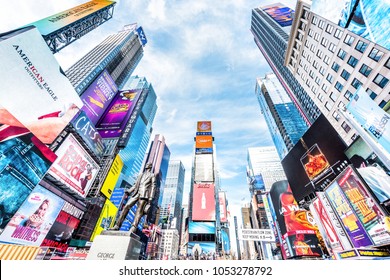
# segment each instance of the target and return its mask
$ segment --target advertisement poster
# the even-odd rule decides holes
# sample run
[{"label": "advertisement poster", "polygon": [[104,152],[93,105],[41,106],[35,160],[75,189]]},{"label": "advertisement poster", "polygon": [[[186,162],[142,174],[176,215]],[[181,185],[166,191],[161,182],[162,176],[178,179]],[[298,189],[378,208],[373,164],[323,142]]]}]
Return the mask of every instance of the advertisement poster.
[{"label": "advertisement poster", "polygon": [[360,221],[371,238],[375,245],[379,245],[390,244],[390,225],[387,221],[386,215],[380,207],[375,201],[353,169],[350,165],[338,176],[337,182],[344,193],[349,202]]},{"label": "advertisement poster", "polygon": [[27,28],[24,30],[16,32],[14,36],[9,36],[0,42],[0,53],[3,65],[12,65],[12,67],[4,67],[0,69],[0,73],[2,80],[0,95],[1,105],[10,115],[1,114],[0,123],[8,125],[16,125],[21,127],[25,127],[33,133],[40,141],[46,144],[51,144],[63,130],[83,105],[81,100],[46,44],[38,30],[35,28]]},{"label": "advertisement poster", "polygon": [[64,205],[58,215],[51,228],[47,234],[41,245],[41,246],[46,247],[52,247],[56,248],[56,253],[61,252],[63,256],[67,251],[73,232],[78,228],[80,221],[83,216],[84,212],[79,209],[73,205],[65,201]]},{"label": "advertisement poster", "polygon": [[101,191],[109,200],[113,192],[113,190],[119,178],[122,169],[124,164],[119,154],[117,154],[113,162],[101,189],[100,191]]},{"label": "advertisement poster", "polygon": [[203,234],[215,234],[216,232],[215,223],[213,222],[189,222],[189,233],[192,234],[198,234],[196,233]]},{"label": "advertisement poster", "polygon": [[211,135],[212,133],[212,126],[211,121],[198,121],[197,124],[197,130],[196,135]]},{"label": "advertisement poster", "polygon": [[228,221],[227,212],[226,197],[226,193],[224,192],[220,192],[218,193],[219,201],[219,206],[220,222],[223,223]]},{"label": "advertisement poster", "polygon": [[318,242],[316,232],[313,230],[298,230],[296,231],[291,231],[286,233],[283,238],[286,242],[290,256],[290,258],[299,257],[321,257],[323,253],[321,249],[318,245]]},{"label": "advertisement poster", "polygon": [[381,108],[374,102],[366,92],[363,87],[360,86],[354,95],[351,100],[347,105],[347,109],[353,116],[360,125],[367,131],[369,135],[389,153],[390,153],[390,115]]},{"label": "advertisement poster", "polygon": [[342,223],[342,224],[352,243],[353,247],[364,247],[374,245],[364,228],[360,221],[354,212],[352,208],[344,195],[337,182],[334,182],[327,188],[325,190],[327,197],[331,203],[337,214]]},{"label": "advertisement poster", "polygon": [[10,243],[39,246],[52,226],[56,218],[64,205],[64,200],[63,200],[43,187],[38,185],[32,192],[13,217],[0,236],[0,241]]},{"label": "advertisement poster", "polygon": [[90,241],[93,241],[96,236],[101,234],[100,233],[104,230],[106,230],[113,226],[115,222],[116,215],[118,211],[118,209],[111,201],[107,199],[104,205],[99,218],[96,224],[96,226],[92,235]]},{"label": "advertisement poster", "polygon": [[273,5],[261,8],[265,12],[281,26],[283,27],[292,25],[293,19],[292,13],[294,12],[292,9],[287,7],[280,3],[277,3],[277,5]]},{"label": "advertisement poster", "polygon": [[87,145],[97,157],[103,157],[105,147],[102,138],[94,125],[83,110],[80,110],[79,113],[71,122],[76,131],[81,137]]},{"label": "advertisement poster", "polygon": [[99,120],[102,116],[114,97],[118,91],[118,89],[114,81],[107,71],[108,70],[104,70],[85,91],[81,96],[81,99],[84,104],[83,110],[91,121],[96,126]]},{"label": "advertisement poster", "polygon": [[[0,152],[1,156],[0,163],[0,229],[4,228],[31,192],[40,181],[57,157],[52,151],[35,136],[26,129],[20,131],[17,127],[0,124]],[[19,180],[19,178],[24,178],[24,180]]]},{"label": "advertisement poster", "polygon": [[215,246],[216,246],[215,242],[189,242],[188,245],[187,253],[193,257],[193,259],[201,259],[205,257],[212,257],[213,253],[214,255],[216,250]]},{"label": "advertisement poster", "polygon": [[195,181],[198,182],[213,182],[214,180],[213,159],[213,155],[211,154],[196,154],[195,157]]},{"label": "advertisement poster", "polygon": [[103,138],[115,138],[120,137],[129,120],[139,98],[142,92],[142,89],[135,89],[133,90],[127,90],[118,92],[117,94],[99,122],[96,127]]},{"label": "advertisement poster", "polygon": [[73,192],[83,197],[86,196],[100,168],[99,166],[79,144],[71,133],[64,141],[61,146],[57,149],[56,154],[58,157],[49,170],[50,174],[70,188]]},{"label": "advertisement poster", "polygon": [[322,113],[297,143],[283,159],[281,162],[287,178],[296,200],[300,201],[309,195],[315,193],[315,186],[319,187],[323,183],[324,179],[333,180],[337,175],[337,170],[335,166],[344,162],[350,162],[344,153],[347,147],[338,134]]},{"label": "advertisement poster", "polygon": [[197,184],[194,184],[193,189],[193,198],[192,221],[215,221],[215,210],[216,206],[215,195],[215,188],[213,183],[201,183]]}]

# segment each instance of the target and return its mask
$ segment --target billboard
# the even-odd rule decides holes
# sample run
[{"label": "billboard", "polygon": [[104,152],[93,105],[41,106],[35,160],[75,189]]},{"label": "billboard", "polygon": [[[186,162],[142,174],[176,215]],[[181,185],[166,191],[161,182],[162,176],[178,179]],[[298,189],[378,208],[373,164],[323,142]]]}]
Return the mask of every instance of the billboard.
[{"label": "billboard", "polygon": [[104,113],[114,97],[118,91],[117,86],[107,70],[104,70],[81,95],[81,99],[84,105],[83,109],[88,117],[95,126]]},{"label": "billboard", "polygon": [[192,209],[192,221],[215,221],[215,210],[216,206],[215,195],[215,188],[213,183],[200,183],[198,184],[194,184],[193,188]]},{"label": "billboard", "polygon": [[359,219],[368,234],[375,245],[379,245],[390,244],[390,225],[386,225],[386,215],[371,195],[362,181],[358,176],[351,166],[349,166],[337,177],[337,182],[351,206],[356,215]]},{"label": "billboard", "polygon": [[[201,257],[201,255],[213,255],[216,251],[216,243],[214,242],[189,242],[188,245],[187,250],[187,254],[192,255],[195,259],[195,256]],[[196,252],[197,250],[197,254]]]},{"label": "billboard", "polygon": [[253,186],[253,190],[255,191],[257,190],[261,191],[265,191],[265,185],[264,180],[262,174],[256,174],[258,175],[251,176],[250,179],[250,185]]},{"label": "billboard", "polygon": [[349,162],[344,153],[346,146],[328,120],[321,114],[308,130],[286,156],[281,162],[287,178],[296,200],[300,201],[310,194],[315,192],[315,186],[321,185],[324,179],[333,179],[336,175],[336,166],[342,162]]},{"label": "billboard", "polygon": [[213,159],[213,155],[211,154],[196,154],[195,157],[195,176],[194,178],[195,182],[203,182],[201,181],[208,182],[213,182],[214,180]]},{"label": "billboard", "polygon": [[4,228],[34,188],[40,181],[46,173],[57,156],[44,144],[40,141],[31,133],[25,129],[20,130],[18,127],[0,124],[0,155],[1,153],[0,163],[0,229]]},{"label": "billboard", "polygon": [[113,190],[119,178],[122,169],[124,164],[119,154],[117,154],[113,162],[106,178],[102,187],[100,191],[102,192],[109,200],[113,192]]},{"label": "billboard", "polygon": [[116,216],[118,209],[110,200],[106,199],[106,200],[105,204],[104,204],[99,218],[97,222],[93,233],[91,237],[90,241],[93,241],[96,236],[100,234],[103,230],[107,230],[114,225]]},{"label": "billboard", "polygon": [[100,168],[98,164],[88,154],[77,141],[72,134],[69,134],[62,144],[56,151],[57,158],[49,170],[49,173],[68,187],[73,192],[83,197],[86,196]]},{"label": "billboard", "polygon": [[141,26],[136,29],[136,30],[138,34],[138,36],[143,46],[145,46],[147,42],[147,39],[144,32],[143,28]]},{"label": "billboard", "polygon": [[262,7],[261,9],[266,13],[276,22],[282,27],[289,26],[291,26],[293,21],[293,16],[291,15],[295,12],[292,9],[287,7],[280,3],[277,3],[270,6]]},{"label": "billboard", "polygon": [[287,258],[301,257],[321,257],[323,253],[318,243],[316,232],[312,230],[298,230],[291,232],[287,232],[283,237],[287,245],[288,250]]},{"label": "billboard", "polygon": [[96,156],[101,157],[103,156],[105,147],[102,138],[95,127],[95,126],[91,121],[83,110],[80,110],[78,116],[77,114],[71,122],[77,133],[79,134],[86,144],[92,151]]},{"label": "billboard", "polygon": [[0,241],[7,243],[11,243],[27,245],[35,245],[39,246],[52,226],[56,218],[64,205],[64,200],[49,191],[42,186],[38,185],[31,193],[12,218],[0,236]]},{"label": "billboard", "polygon": [[219,214],[220,222],[223,223],[228,222],[227,211],[226,194],[225,192],[218,192],[219,204]]},{"label": "billboard", "polygon": [[390,153],[390,115],[378,106],[369,96],[366,92],[363,87],[360,86],[353,96],[351,100],[347,105],[347,109],[353,116],[360,125],[367,131],[369,135],[389,153]]},{"label": "billboard", "polygon": [[343,227],[349,238],[354,248],[355,247],[363,247],[372,246],[373,243],[364,228],[360,221],[356,215],[336,180],[330,186],[325,189],[325,192],[332,206],[339,218]]},{"label": "billboard", "polygon": [[73,233],[78,227],[81,219],[82,219],[84,212],[73,205],[65,201],[64,205],[58,215],[51,228],[47,234],[41,245],[45,247],[52,247],[56,248],[56,252],[61,252],[63,256],[67,251]]},{"label": "billboard", "polygon": [[[0,70],[0,75],[2,79],[0,94],[1,105],[11,115],[1,115],[0,123],[10,125],[25,127],[31,131],[40,141],[46,144],[51,144],[71,120],[83,105],[81,100],[54,57],[40,34],[36,28],[27,28],[2,37],[0,44],[0,53],[3,65],[8,65],[11,67],[2,67]],[[17,122],[8,123],[16,118]]]},{"label": "billboard", "polygon": [[189,222],[189,233],[192,234],[215,234],[216,232],[215,222]]},{"label": "billboard", "polygon": [[120,137],[129,120],[137,102],[142,92],[142,89],[135,89],[131,90],[119,91],[107,109],[96,127],[103,138],[116,138]]},{"label": "billboard", "polygon": [[79,20],[98,11],[116,3],[114,1],[100,0],[93,0],[88,2],[69,9],[48,17],[32,23],[28,25],[34,25],[39,30],[42,35],[48,35],[62,28],[74,23]]},{"label": "billboard", "polygon": [[211,135],[212,133],[212,126],[211,121],[198,121],[197,124],[197,130],[196,135]]},{"label": "billboard", "polygon": [[199,135],[201,136],[196,136],[195,141],[195,148],[199,149],[206,148],[212,148],[213,146],[213,137],[209,135]]}]

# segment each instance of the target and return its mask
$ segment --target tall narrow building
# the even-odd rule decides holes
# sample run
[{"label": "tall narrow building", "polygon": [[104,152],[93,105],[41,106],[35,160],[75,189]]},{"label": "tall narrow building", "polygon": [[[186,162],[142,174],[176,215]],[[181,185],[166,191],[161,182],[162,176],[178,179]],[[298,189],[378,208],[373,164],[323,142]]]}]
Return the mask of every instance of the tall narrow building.
[{"label": "tall narrow building", "polygon": [[308,129],[308,125],[302,118],[297,108],[293,103],[288,95],[274,74],[270,73],[271,74],[266,74],[264,78],[258,78],[256,84],[255,90],[258,101],[272,137],[274,144],[281,160],[290,151]]},{"label": "tall narrow building", "polygon": [[125,25],[122,30],[115,34],[110,35],[82,58],[67,70],[65,72],[70,81],[80,96],[88,86],[94,81],[96,77],[106,69],[117,85],[120,90],[126,82],[143,56],[143,46],[146,42],[145,37],[138,34],[143,34],[142,26],[137,28],[136,24]]},{"label": "tall narrow building", "polygon": [[293,10],[279,3],[252,9],[251,30],[256,44],[287,93],[297,108],[299,112],[309,126],[321,113],[302,86],[297,81],[284,65],[284,60],[292,22],[292,16]]}]

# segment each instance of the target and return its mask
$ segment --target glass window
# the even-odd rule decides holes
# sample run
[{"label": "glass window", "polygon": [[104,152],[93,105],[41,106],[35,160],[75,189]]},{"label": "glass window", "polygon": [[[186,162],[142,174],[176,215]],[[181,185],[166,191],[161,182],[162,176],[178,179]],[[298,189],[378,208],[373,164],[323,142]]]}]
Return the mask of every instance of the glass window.
[{"label": "glass window", "polygon": [[313,63],[313,67],[316,69],[318,69],[318,61],[314,61]]},{"label": "glass window", "polygon": [[385,64],[384,66],[390,69],[390,57]]},{"label": "glass window", "polygon": [[375,48],[373,48],[369,54],[368,56],[375,61],[379,61],[383,55],[384,53]]},{"label": "glass window", "polygon": [[343,87],[343,85],[339,82],[337,81],[334,87],[340,92],[342,91]]},{"label": "glass window", "polygon": [[359,40],[355,47],[355,49],[362,53],[366,50],[368,44],[363,41]]},{"label": "glass window", "polygon": [[340,49],[337,55],[338,57],[344,60],[345,56],[346,56],[346,52],[344,50]]},{"label": "glass window", "polygon": [[336,29],[334,36],[335,37],[339,39],[340,39],[343,33],[340,29]]},{"label": "glass window", "polygon": [[344,95],[344,96],[349,102],[351,99],[353,94],[349,91],[348,92],[348,89]]},{"label": "glass window", "polygon": [[332,25],[328,24],[326,28],[326,32],[330,34],[331,34],[334,28]]},{"label": "glass window", "polygon": [[312,29],[309,29],[308,35],[311,37],[313,36],[314,32]]},{"label": "glass window", "polygon": [[315,79],[316,84],[318,84],[319,85],[321,81],[320,77],[317,76]]},{"label": "glass window", "polygon": [[329,57],[325,55],[323,60],[325,64],[329,65],[330,61],[330,57]]},{"label": "glass window", "polygon": [[324,76],[325,70],[325,68],[321,66],[319,70],[319,73],[323,76]]},{"label": "glass window", "polygon": [[379,107],[381,108],[385,108],[383,107],[388,103],[384,100],[383,100],[379,103]]},{"label": "glass window", "polygon": [[316,25],[318,22],[318,18],[314,16],[313,16],[312,20],[312,24]]},{"label": "glass window", "polygon": [[379,86],[379,87],[384,88],[388,82],[389,80],[387,78],[380,74],[377,74],[377,75],[374,80],[373,82]]},{"label": "glass window", "polygon": [[318,50],[316,55],[318,55],[316,56],[322,59],[323,53],[321,50]]},{"label": "glass window", "polygon": [[357,59],[351,55],[347,62],[350,66],[355,67],[357,65],[358,61],[358,59]]},{"label": "glass window", "polygon": [[344,131],[348,133],[351,129],[348,124],[344,121],[341,126],[344,130]]},{"label": "glass window", "polygon": [[359,70],[359,72],[363,74],[364,76],[368,77],[372,70],[373,69],[369,67],[365,64],[363,64]]},{"label": "glass window", "polygon": [[325,107],[329,112],[332,108],[332,104],[330,102],[326,102],[325,105]]},{"label": "glass window", "polygon": [[328,82],[329,81],[331,83],[333,83],[334,79],[334,77],[329,73],[326,78]]},{"label": "glass window", "polygon": [[331,100],[335,102],[337,100],[338,94],[334,92],[332,92],[329,97],[330,97]]},{"label": "glass window", "polygon": [[366,92],[367,92],[367,93],[370,97],[372,100],[376,100],[375,99],[377,96],[377,94],[370,89],[368,88]]},{"label": "glass window", "polygon": [[318,43],[320,35],[316,32],[314,36],[315,41],[317,41]]},{"label": "glass window", "polygon": [[322,20],[320,20],[318,26],[320,29],[323,29],[325,25],[325,22]]},{"label": "glass window", "polygon": [[339,65],[335,62],[333,63],[331,68],[337,73],[340,67],[340,65]]},{"label": "glass window", "polygon": [[325,38],[322,38],[321,43],[322,46],[327,47],[329,41]]},{"label": "glass window", "polygon": [[350,46],[354,41],[355,39],[356,38],[350,35],[348,33],[344,39],[344,43]]},{"label": "glass window", "polygon": [[346,80],[348,80],[349,76],[350,78],[350,73],[344,69],[341,74],[341,77]]},{"label": "glass window", "polygon": [[324,92],[327,92],[329,88],[327,84],[325,83],[321,86],[323,87],[321,87]]},{"label": "glass window", "polygon": [[332,115],[335,120],[338,121],[339,121],[340,117],[340,115],[336,112],[338,111],[334,111]]},{"label": "glass window", "polygon": [[359,79],[354,78],[351,84],[353,87],[357,89],[362,83],[358,80]]},{"label": "glass window", "polygon": [[331,42],[328,49],[333,53],[334,53],[336,49],[336,45],[332,43]]}]

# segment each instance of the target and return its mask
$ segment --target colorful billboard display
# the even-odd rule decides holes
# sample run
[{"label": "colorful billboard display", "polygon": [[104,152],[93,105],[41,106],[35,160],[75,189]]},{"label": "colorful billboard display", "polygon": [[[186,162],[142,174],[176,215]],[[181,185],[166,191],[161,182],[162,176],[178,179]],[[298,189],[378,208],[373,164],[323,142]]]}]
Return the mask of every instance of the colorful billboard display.
[{"label": "colorful billboard display", "polygon": [[113,162],[106,178],[102,187],[100,191],[102,192],[109,200],[113,192],[113,190],[119,178],[122,169],[124,164],[119,154],[117,154]]},{"label": "colorful billboard display", "polygon": [[360,221],[356,215],[337,182],[336,181],[324,190],[333,208],[336,212],[354,248],[355,247],[365,247],[373,245],[373,243],[364,228]]},{"label": "colorful billboard display", "polygon": [[353,210],[368,234],[375,245],[379,245],[390,244],[390,224],[386,224],[386,215],[370,194],[363,182],[357,175],[351,166],[349,166],[338,176],[337,182],[350,204]]},{"label": "colorful billboard display", "polygon": [[81,219],[82,219],[84,212],[73,205],[65,201],[64,205],[58,215],[51,228],[47,234],[45,238],[41,244],[41,246],[46,247],[52,247],[56,248],[56,252],[61,252],[63,256],[67,251],[73,233],[78,227]]},{"label": "colorful billboard display", "polygon": [[194,178],[195,182],[213,182],[214,180],[213,159],[213,155],[211,154],[196,154],[195,157],[195,176]]},{"label": "colorful billboard display", "polygon": [[67,10],[61,12],[51,16],[29,24],[30,25],[34,25],[39,30],[42,35],[47,35],[69,25],[74,23],[83,18],[111,5],[115,4],[115,1],[99,0],[93,0],[86,3],[77,6]]},{"label": "colorful billboard display", "polygon": [[195,143],[196,141],[195,148],[199,149],[206,148],[212,148],[213,146],[213,137],[209,135],[198,135],[200,136],[196,136]]},{"label": "colorful billboard display", "polygon": [[90,120],[84,111],[80,110],[78,114],[71,122],[76,131],[96,156],[101,157],[103,156],[105,147],[102,138],[98,132],[94,124]]},{"label": "colorful billboard display", "polygon": [[129,120],[139,98],[142,92],[142,89],[135,89],[133,90],[127,90],[118,92],[96,127],[103,138],[116,138],[120,137]]},{"label": "colorful billboard display", "polygon": [[107,70],[104,70],[92,83],[84,92],[81,96],[81,99],[84,104],[83,109],[88,117],[95,126],[104,113],[114,97],[118,91],[117,86]]},{"label": "colorful billboard display", "polygon": [[301,257],[321,257],[323,253],[318,243],[316,232],[312,230],[298,230],[291,232],[287,232],[283,237],[287,245],[288,250],[287,258]]},{"label": "colorful billboard display", "polygon": [[0,161],[0,229],[4,228],[31,192],[40,181],[57,157],[47,146],[37,139],[37,137],[25,129],[20,130],[14,126],[4,125],[0,124],[0,152],[1,156]]},{"label": "colorful billboard display", "polygon": [[0,236],[0,241],[7,243],[12,243],[28,245],[34,245],[39,246],[52,226],[64,204],[64,200],[54,194],[38,184],[12,218]]},{"label": "colorful billboard display", "polygon": [[215,234],[216,232],[215,222],[189,222],[189,233],[192,234]]},{"label": "colorful billboard display", "polygon": [[196,135],[211,135],[212,133],[212,126],[211,121],[198,121],[197,124],[197,130]]},{"label": "colorful billboard display", "polygon": [[227,212],[226,195],[226,193],[224,192],[220,192],[218,193],[219,203],[219,214],[220,222],[223,223],[227,222],[228,221]]},{"label": "colorful billboard display", "polygon": [[102,211],[99,218],[97,222],[93,233],[91,237],[90,241],[93,241],[96,236],[101,234],[100,233],[104,230],[106,230],[113,226],[115,222],[116,215],[118,211],[118,209],[111,201],[107,199],[102,209]]},{"label": "colorful billboard display", "polygon": [[25,127],[29,130],[42,142],[46,144],[51,144],[68,124],[83,105],[81,100],[47,46],[41,35],[36,28],[26,28],[3,37],[0,43],[0,53],[3,65],[12,65],[12,67],[1,67],[0,72],[2,79],[0,94],[1,105],[8,111],[1,112],[12,114],[10,115],[1,115],[0,123],[14,126]]},{"label": "colorful billboard display", "polygon": [[193,189],[193,196],[192,200],[193,204],[192,213],[192,221],[215,221],[215,210],[216,206],[215,195],[215,187],[213,183],[200,183],[198,184],[194,184]]},{"label": "colorful billboard display", "polygon": [[147,43],[147,39],[146,37],[143,29],[141,25],[140,28],[139,26],[136,30],[138,34],[140,40],[143,46],[145,46]]},{"label": "colorful billboard display", "polygon": [[371,137],[389,153],[390,153],[390,115],[378,106],[369,96],[366,92],[363,87],[360,86],[353,96],[351,100],[347,105],[347,109],[353,116],[356,120],[368,133]]},{"label": "colorful billboard display", "polygon": [[49,173],[68,187],[73,192],[83,197],[87,195],[90,188],[100,168],[99,166],[77,141],[72,134],[69,134],[60,147],[56,150],[56,154],[58,157],[49,170]]},{"label": "colorful billboard display", "polygon": [[262,7],[262,10],[266,13],[276,22],[281,26],[283,27],[287,26],[291,26],[293,21],[293,16],[291,15],[295,12],[292,9],[287,7],[280,3],[277,3],[270,6]]},{"label": "colorful billboard display", "polygon": [[293,192],[294,196],[297,201],[301,201],[306,196],[315,192],[315,186],[322,184],[325,177],[331,180],[336,177],[337,171],[335,166],[344,162],[348,162],[348,158],[345,156],[344,152],[347,147],[335,130],[325,117],[321,114],[299,141],[281,162],[287,178]]},{"label": "colorful billboard display", "polygon": [[[198,256],[200,259],[202,255],[211,255],[215,253],[216,251],[216,243],[214,242],[190,242],[188,243],[187,252],[188,254],[193,256],[195,259],[195,256]],[[194,251],[198,251],[197,253]]]}]

